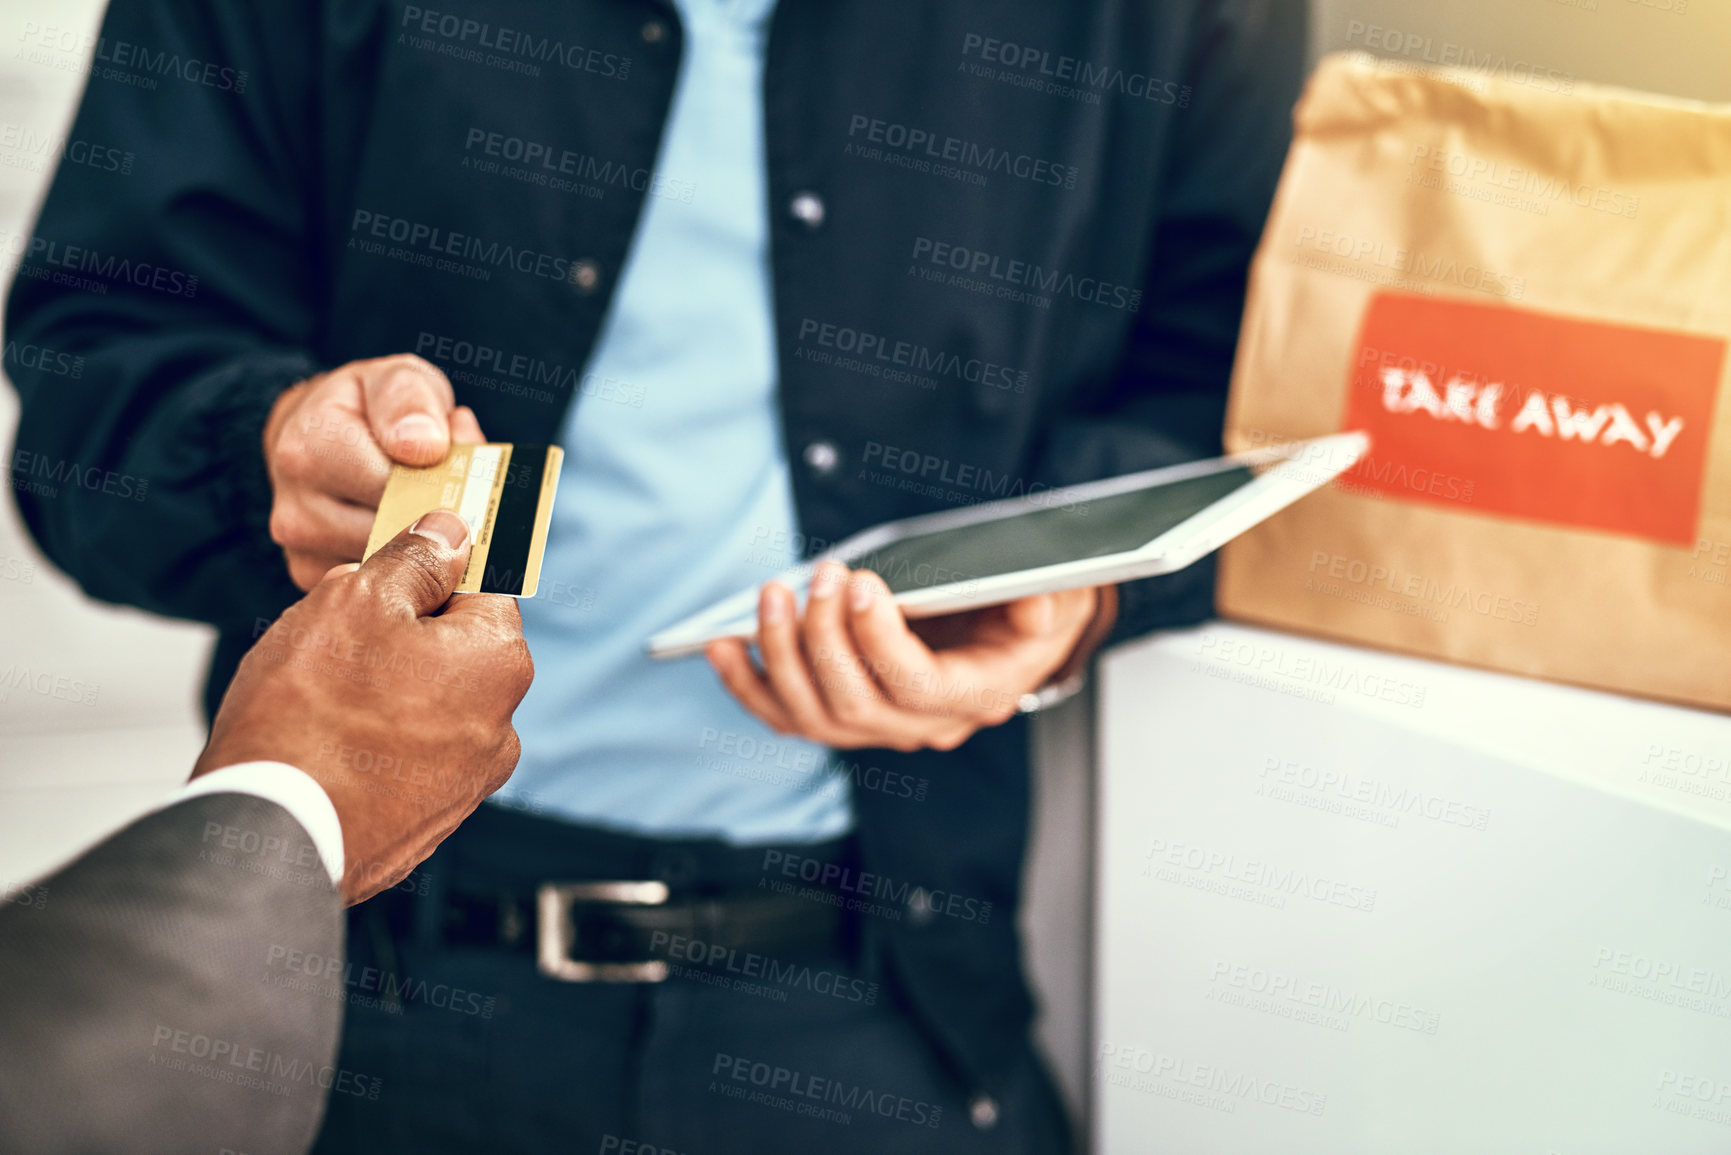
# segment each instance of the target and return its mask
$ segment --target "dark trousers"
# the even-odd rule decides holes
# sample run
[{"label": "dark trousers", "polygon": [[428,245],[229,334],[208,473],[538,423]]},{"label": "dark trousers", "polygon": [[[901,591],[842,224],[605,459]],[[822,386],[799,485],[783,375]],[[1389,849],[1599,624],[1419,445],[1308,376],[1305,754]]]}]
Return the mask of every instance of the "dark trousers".
[{"label": "dark trousers", "polygon": [[1067,1124],[1049,1075],[1028,1043],[988,1128],[977,1125],[962,1083],[946,1068],[886,974],[868,933],[831,948],[750,964],[740,953],[708,965],[674,954],[672,978],[648,984],[565,983],[539,975],[532,958],[495,948],[444,942],[434,926],[447,891],[527,888],[542,880],[661,878],[674,884],[748,885],[761,876],[761,855],[714,843],[632,838],[484,806],[405,886],[352,911],[345,1029],[338,1068],[379,1082],[377,1098],[333,1092],[316,1153],[551,1152],[608,1155],[773,1155],[778,1152],[1047,1155],[1070,1150]]}]

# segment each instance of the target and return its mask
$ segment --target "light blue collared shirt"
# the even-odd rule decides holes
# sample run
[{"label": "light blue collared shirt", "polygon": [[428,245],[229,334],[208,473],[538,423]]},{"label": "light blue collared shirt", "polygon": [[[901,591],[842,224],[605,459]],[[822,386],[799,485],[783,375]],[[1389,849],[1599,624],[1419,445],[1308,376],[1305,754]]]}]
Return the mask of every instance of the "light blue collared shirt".
[{"label": "light blue collared shirt", "polygon": [[853,826],[849,781],[822,746],[776,735],[737,704],[701,657],[654,663],[642,653],[647,637],[730,593],[758,584],[798,559],[798,534],[781,431],[770,276],[761,82],[772,0],[677,0],[687,38],[657,171],[668,183],[653,187],[585,379],[625,386],[588,391],[574,402],[560,436],[566,455],[537,598],[522,603],[525,631],[537,666],[534,684],[516,715],[524,756],[499,801],[576,821],[665,836],[717,836],[738,844],[831,839]]}]

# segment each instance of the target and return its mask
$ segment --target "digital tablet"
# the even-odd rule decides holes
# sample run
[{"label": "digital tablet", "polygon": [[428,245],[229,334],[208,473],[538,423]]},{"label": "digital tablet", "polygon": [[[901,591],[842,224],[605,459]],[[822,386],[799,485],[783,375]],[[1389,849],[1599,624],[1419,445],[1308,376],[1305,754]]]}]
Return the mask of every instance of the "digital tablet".
[{"label": "digital tablet", "polygon": [[[929,617],[1006,602],[1037,594],[1121,582],[1180,570],[1351,468],[1369,449],[1368,435],[1352,432],[1127,475],[885,523],[866,530],[776,576],[802,598],[814,567],[827,559],[879,574],[908,618]],[[670,658],[698,652],[711,641],[731,637],[755,639],[758,590],[755,586],[731,596],[653,636],[646,646],[651,657]]]}]

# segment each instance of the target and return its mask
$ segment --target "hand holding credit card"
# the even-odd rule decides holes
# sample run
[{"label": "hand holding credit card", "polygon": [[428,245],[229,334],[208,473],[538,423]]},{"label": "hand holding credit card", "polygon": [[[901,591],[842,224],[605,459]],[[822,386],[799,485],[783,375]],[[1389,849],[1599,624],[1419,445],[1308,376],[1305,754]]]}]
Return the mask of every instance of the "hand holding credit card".
[{"label": "hand holding credit card", "polygon": [[455,511],[467,524],[473,544],[468,566],[456,587],[456,593],[496,593],[531,598],[536,592],[563,456],[561,447],[489,443],[454,445],[442,463],[425,467],[393,466],[364,553],[367,558],[426,512],[441,508]]}]

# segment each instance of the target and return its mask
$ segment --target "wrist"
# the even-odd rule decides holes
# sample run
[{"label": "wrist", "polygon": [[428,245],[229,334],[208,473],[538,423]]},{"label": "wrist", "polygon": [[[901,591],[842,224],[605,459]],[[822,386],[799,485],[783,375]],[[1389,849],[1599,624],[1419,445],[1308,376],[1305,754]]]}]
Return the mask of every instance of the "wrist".
[{"label": "wrist", "polygon": [[266,417],[262,432],[262,448],[267,466],[281,437],[282,428],[312,383],[312,378],[295,383],[283,390],[273,402]]},{"label": "wrist", "polygon": [[[285,429],[290,406],[281,404],[286,393],[318,370],[308,358],[291,354],[242,357],[200,380],[198,389],[212,398],[192,436],[212,460],[211,476],[221,476],[224,483],[212,492],[214,520],[247,544],[241,548],[259,550],[257,561],[278,553],[269,543],[268,523],[274,499],[269,453],[263,452],[274,417],[276,429]],[[269,581],[234,592],[240,606],[224,612],[243,622],[267,613],[273,616],[296,591],[285,577],[281,582]]]},{"label": "wrist", "polygon": [[1095,588],[1096,602],[1094,614],[1079,636],[1069,655],[1050,676],[1051,681],[1060,681],[1082,672],[1116,624],[1119,604],[1117,585],[1108,585]]},{"label": "wrist", "polygon": [[[259,759],[204,769],[170,798],[167,805],[208,794],[229,793],[250,795],[270,801],[285,809],[303,829],[333,885],[340,887],[346,868],[345,836],[338,810],[321,783],[295,765],[281,760]],[[300,855],[302,847],[284,847],[285,855]]]},{"label": "wrist", "polygon": [[1085,684],[1086,669],[1094,653],[1110,634],[1117,620],[1118,602],[1117,587],[1113,585],[1095,588],[1096,601],[1093,615],[1083,628],[1067,657],[1046,678],[1038,688],[1023,695],[1018,704],[1018,713],[1034,713],[1064,701],[1080,692]]}]

